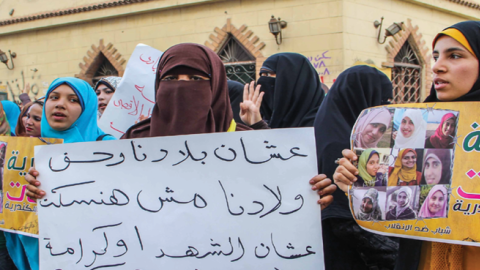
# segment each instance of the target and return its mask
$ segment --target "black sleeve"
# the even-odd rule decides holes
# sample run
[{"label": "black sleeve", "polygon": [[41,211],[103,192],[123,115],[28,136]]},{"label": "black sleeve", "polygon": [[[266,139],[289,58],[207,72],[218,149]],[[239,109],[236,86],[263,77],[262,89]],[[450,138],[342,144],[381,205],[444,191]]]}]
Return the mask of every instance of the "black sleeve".
[{"label": "black sleeve", "polygon": [[250,126],[250,128],[255,129],[253,130],[269,129],[271,128],[268,125],[265,121],[262,120]]}]

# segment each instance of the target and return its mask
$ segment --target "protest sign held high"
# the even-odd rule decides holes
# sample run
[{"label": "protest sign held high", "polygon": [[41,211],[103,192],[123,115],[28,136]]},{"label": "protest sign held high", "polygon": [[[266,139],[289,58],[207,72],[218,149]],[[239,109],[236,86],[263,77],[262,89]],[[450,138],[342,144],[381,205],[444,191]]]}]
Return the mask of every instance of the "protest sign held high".
[{"label": "protest sign held high", "polygon": [[47,196],[38,202],[40,233],[39,238],[41,269],[89,269],[105,267],[117,267],[121,269],[174,269],[323,269],[323,254],[320,211],[317,201],[319,195],[312,190],[307,180],[316,174],[316,153],[312,128],[207,134],[61,145],[35,148],[39,178]]},{"label": "protest sign held high", "polygon": [[108,105],[98,123],[99,127],[105,132],[114,136],[120,138],[128,128],[138,122],[151,116],[153,107],[155,103],[155,93],[154,84],[157,65],[160,58],[163,53],[160,51],[144,44],[138,44],[128,62],[124,75]]}]

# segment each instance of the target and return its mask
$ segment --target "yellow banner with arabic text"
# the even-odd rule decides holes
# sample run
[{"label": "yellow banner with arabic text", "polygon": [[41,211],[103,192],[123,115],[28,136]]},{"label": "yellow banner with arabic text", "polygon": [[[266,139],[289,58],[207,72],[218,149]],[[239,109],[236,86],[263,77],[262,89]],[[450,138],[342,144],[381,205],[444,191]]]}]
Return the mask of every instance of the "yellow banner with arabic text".
[{"label": "yellow banner with arabic text", "polygon": [[39,145],[62,143],[62,140],[56,139],[25,137],[6,137],[0,136],[0,168],[1,192],[0,226],[0,230],[27,235],[38,235],[38,217],[36,211],[37,206],[35,201],[26,196],[26,187],[27,183],[25,177],[28,171],[34,164],[34,146]]}]

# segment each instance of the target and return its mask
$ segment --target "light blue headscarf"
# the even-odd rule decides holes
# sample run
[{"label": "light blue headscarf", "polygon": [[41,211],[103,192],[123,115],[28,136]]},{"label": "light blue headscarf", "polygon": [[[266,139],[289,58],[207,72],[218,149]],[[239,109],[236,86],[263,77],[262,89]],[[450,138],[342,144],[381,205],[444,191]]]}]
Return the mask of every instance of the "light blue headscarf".
[{"label": "light blue headscarf", "polygon": [[21,112],[19,106],[13,102],[8,100],[3,100],[1,102],[8,121],[10,125],[11,132],[14,133],[17,123],[19,117]]},{"label": "light blue headscarf", "polygon": [[[97,97],[93,89],[87,82],[77,78],[69,77],[62,77],[54,80],[51,84],[46,94],[45,105],[43,109],[41,125],[41,133],[42,137],[55,138],[59,138],[63,139],[65,143],[96,141],[101,136],[105,134],[97,125],[97,112],[98,108]],[[49,96],[52,91],[62,84],[65,84],[72,88],[78,97],[82,108],[82,112],[77,120],[67,130],[61,131],[54,130],[48,123],[45,113],[46,106],[49,101]],[[106,135],[102,140],[116,140],[113,136]]]}]

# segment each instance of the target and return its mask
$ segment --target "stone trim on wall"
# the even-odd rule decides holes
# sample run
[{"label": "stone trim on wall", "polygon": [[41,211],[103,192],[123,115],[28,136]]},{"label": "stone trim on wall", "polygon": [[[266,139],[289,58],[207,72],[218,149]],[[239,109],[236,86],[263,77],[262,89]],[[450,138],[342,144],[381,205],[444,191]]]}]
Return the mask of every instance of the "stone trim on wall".
[{"label": "stone trim on wall", "polygon": [[116,0],[114,1],[110,1],[94,4],[86,5],[63,9],[44,12],[33,14],[26,16],[0,21],[0,26],[4,26],[18,23],[50,18],[50,17],[54,17],[73,14],[84,12],[93,11],[107,8],[111,8],[123,5],[126,5],[143,2],[151,1],[153,0]]},{"label": "stone trim on wall", "polygon": [[84,63],[79,64],[81,71],[79,74],[75,74],[75,77],[82,79],[93,85],[93,77],[103,61],[102,55],[110,61],[110,62],[117,71],[118,72],[118,76],[122,77],[124,73],[124,69],[123,65],[126,61],[118,51],[117,53],[117,49],[112,46],[114,45],[110,43],[105,46],[103,39],[100,39],[98,47],[92,44],[91,48],[92,50],[87,51],[87,56],[83,57]]},{"label": "stone trim on wall", "polygon": [[431,61],[430,62],[431,56],[428,47],[427,48],[426,43],[422,38],[422,34],[418,32],[419,28],[417,25],[412,27],[411,19],[407,19],[407,23],[403,25],[403,30],[394,35],[392,39],[385,48],[387,52],[387,61],[382,63],[382,67],[390,68],[394,67],[394,59],[402,47],[404,43],[410,41],[410,44],[417,54],[425,72],[425,77],[423,78],[425,91],[422,96],[427,96],[430,92],[431,87],[433,80],[432,76]]},{"label": "stone trim on wall", "polygon": [[265,43],[263,42],[258,43],[259,39],[259,36],[254,36],[252,31],[250,30],[247,31],[247,26],[243,25],[237,29],[231,22],[231,18],[228,18],[226,24],[222,28],[216,27],[214,30],[214,34],[210,34],[209,39],[211,39],[204,44],[218,54],[219,52],[228,38],[228,34],[233,35],[245,48],[247,50],[255,57],[256,61],[256,70],[258,74],[263,63],[266,59],[260,51],[265,47]]},{"label": "stone trim on wall", "polygon": [[463,0],[447,0],[447,1],[455,3],[471,8],[475,9],[480,10],[480,4],[469,1]]}]

